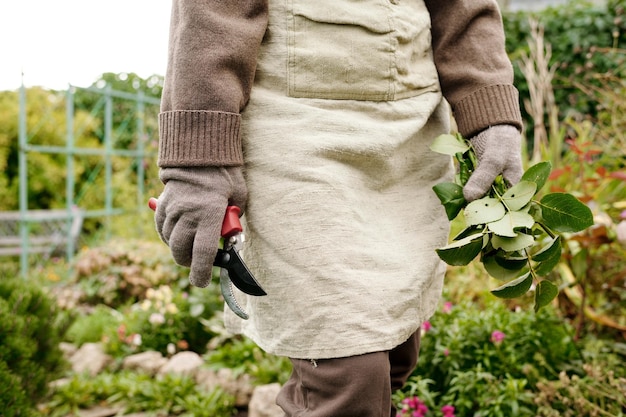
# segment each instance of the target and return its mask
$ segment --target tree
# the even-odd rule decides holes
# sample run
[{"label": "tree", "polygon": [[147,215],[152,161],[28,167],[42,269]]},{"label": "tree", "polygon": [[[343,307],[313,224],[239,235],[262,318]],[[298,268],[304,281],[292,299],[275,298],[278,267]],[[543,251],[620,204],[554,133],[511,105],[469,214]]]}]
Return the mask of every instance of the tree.
[{"label": "tree", "polygon": [[[119,74],[105,73],[88,89],[76,88],[73,92],[73,132],[74,148],[103,148],[106,130],[104,88],[131,94],[128,98],[113,97],[110,128],[113,149],[137,149],[140,143],[148,154],[155,153],[158,141],[158,107],[153,100],[161,93],[163,78],[156,75],[145,80],[134,74]],[[67,134],[67,92],[34,87],[26,89],[26,127],[29,145],[40,145],[58,147],[61,152],[45,153],[35,150],[27,153],[29,209],[62,208],[66,206],[65,186],[67,175],[67,157],[65,153]],[[0,210],[17,210],[19,206],[19,92],[13,91],[0,92]],[[85,209],[101,209],[104,205],[105,186],[103,157],[94,155],[74,156],[75,202]],[[113,165],[112,185],[115,189],[113,207],[134,208],[135,198],[137,162],[134,158],[112,156],[111,160]],[[153,183],[158,182],[154,157],[148,155],[142,162],[146,175]],[[153,102],[144,106],[142,113],[137,112],[142,108],[132,99],[141,92],[146,88]],[[138,130],[139,126],[143,132],[142,136]]]},{"label": "tree", "polygon": [[[0,210],[17,210],[19,206],[19,163],[18,159],[19,139],[19,93],[14,91],[0,92],[0,169]],[[26,123],[27,141],[29,145],[65,146],[66,128],[65,94],[37,87],[26,89]],[[40,208],[46,209],[65,207],[66,156],[60,153],[29,152],[27,166],[29,209]],[[93,133],[94,119],[86,112],[80,111],[75,114],[75,122],[82,126],[81,133],[76,139],[76,146],[88,147],[97,145],[97,141]],[[92,158],[84,158],[81,164],[76,164],[76,174],[79,175],[88,169],[94,162]]]}]

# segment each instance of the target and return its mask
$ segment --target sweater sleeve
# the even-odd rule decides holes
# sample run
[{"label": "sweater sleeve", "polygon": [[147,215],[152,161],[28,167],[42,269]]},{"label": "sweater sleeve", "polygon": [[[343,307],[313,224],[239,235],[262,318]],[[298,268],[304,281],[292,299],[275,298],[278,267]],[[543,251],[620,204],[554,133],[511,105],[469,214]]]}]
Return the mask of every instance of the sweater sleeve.
[{"label": "sweater sleeve", "polygon": [[505,49],[505,38],[501,15],[495,0],[424,0],[431,15],[434,59],[439,75],[443,93],[451,105],[459,132],[466,137],[470,137],[492,125],[503,124],[512,124],[521,130],[522,125],[518,91],[513,85],[513,69]]},{"label": "sweater sleeve", "polygon": [[267,0],[173,0],[170,27],[167,67],[159,117],[159,167],[201,166],[235,166],[243,164],[240,134],[240,114],[247,103],[254,78],[258,51],[267,26]]}]

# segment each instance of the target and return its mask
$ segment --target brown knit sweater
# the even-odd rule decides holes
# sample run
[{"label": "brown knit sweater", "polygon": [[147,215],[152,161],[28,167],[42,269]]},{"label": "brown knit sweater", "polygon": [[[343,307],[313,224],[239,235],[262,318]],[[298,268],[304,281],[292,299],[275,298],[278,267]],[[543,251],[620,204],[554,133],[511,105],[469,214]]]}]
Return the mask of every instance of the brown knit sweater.
[{"label": "brown knit sweater", "polygon": [[[235,166],[244,164],[239,129],[241,113],[247,104],[254,79],[257,55],[267,26],[268,7],[267,0],[242,0],[235,3],[225,0],[173,0],[167,70],[161,105],[159,167],[201,166]],[[521,129],[521,119],[517,91],[513,85],[513,70],[504,47],[504,35],[500,13],[495,0],[424,0],[431,15],[434,58],[444,96],[451,104],[459,132],[468,137],[492,125],[512,124]]]}]

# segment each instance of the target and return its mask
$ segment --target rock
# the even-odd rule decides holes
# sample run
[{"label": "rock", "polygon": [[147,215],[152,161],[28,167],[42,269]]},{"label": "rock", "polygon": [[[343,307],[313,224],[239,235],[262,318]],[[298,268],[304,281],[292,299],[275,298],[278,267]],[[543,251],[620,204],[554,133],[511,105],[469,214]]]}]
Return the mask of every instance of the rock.
[{"label": "rock", "polygon": [[276,398],[281,388],[281,385],[277,383],[266,385],[258,386],[254,389],[248,408],[248,413],[249,417],[284,417],[284,412],[276,403]]},{"label": "rock", "polygon": [[154,351],[148,351],[128,356],[124,359],[122,365],[123,369],[144,372],[154,376],[168,361],[160,352]]},{"label": "rock", "polygon": [[165,412],[156,412],[150,411],[152,412],[141,412],[129,414],[119,414],[115,417],[164,417],[168,417],[168,414]]},{"label": "rock", "polygon": [[98,343],[85,343],[70,357],[69,361],[72,367],[72,370],[76,373],[88,373],[93,376],[96,375],[104,370],[112,360],[111,356],[106,354],[102,345]]},{"label": "rock", "polygon": [[211,391],[217,388],[221,388],[225,392],[235,398],[235,407],[243,407],[247,406],[251,398],[254,387],[252,383],[249,375],[245,374],[235,378],[231,369],[225,368],[215,370],[204,368],[198,371],[196,375],[196,381],[200,387],[208,391]]},{"label": "rock", "polygon": [[69,359],[73,355],[75,354],[78,349],[77,346],[71,343],[63,342],[59,343],[59,347],[61,350],[65,358]]},{"label": "rock", "polygon": [[122,410],[118,408],[102,407],[96,407],[86,410],[80,410],[78,413],[78,417],[111,417],[117,415]]},{"label": "rock", "polygon": [[254,389],[250,375],[244,374],[238,377],[235,381],[236,390],[235,399],[235,403],[236,407],[242,407],[248,405],[251,399]]},{"label": "rock", "polygon": [[167,363],[159,369],[158,374],[162,375],[170,373],[188,376],[195,376],[198,370],[204,363],[203,359],[195,352],[188,351],[184,351],[178,353],[171,357]]},{"label": "rock", "polygon": [[48,385],[51,389],[54,389],[62,387],[70,383],[72,379],[67,377],[66,378],[62,378],[55,380],[51,381]]},{"label": "rock", "polygon": [[218,371],[212,369],[204,368],[200,368],[196,374],[195,379],[199,387],[207,391],[211,391],[218,387],[224,387],[229,385],[230,380],[224,381],[220,376]]}]

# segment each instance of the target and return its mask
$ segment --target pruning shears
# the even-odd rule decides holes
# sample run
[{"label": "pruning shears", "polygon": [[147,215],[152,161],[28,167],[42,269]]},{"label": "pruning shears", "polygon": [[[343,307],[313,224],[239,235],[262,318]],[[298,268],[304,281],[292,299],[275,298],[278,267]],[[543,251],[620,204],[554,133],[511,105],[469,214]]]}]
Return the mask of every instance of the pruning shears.
[{"label": "pruning shears", "polygon": [[[220,289],[225,302],[232,311],[239,317],[245,320],[249,318],[248,315],[239,304],[236,299],[232,287],[233,285],[243,292],[253,296],[263,296],[267,294],[247,267],[239,253],[242,245],[242,233],[243,229],[239,220],[240,208],[236,206],[228,206],[224,218],[222,225],[220,242],[222,247],[218,249],[213,265],[220,268]],[[148,204],[152,210],[156,210],[157,202],[156,198],[150,198]]]}]

